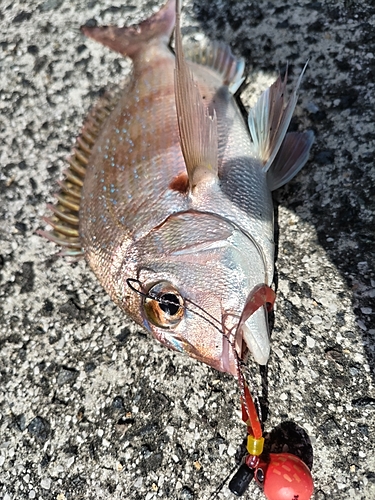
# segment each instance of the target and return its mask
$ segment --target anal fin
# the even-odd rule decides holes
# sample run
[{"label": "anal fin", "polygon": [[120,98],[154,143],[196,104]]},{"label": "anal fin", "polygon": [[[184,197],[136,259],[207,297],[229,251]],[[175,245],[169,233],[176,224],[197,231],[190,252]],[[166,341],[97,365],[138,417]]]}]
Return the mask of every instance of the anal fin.
[{"label": "anal fin", "polygon": [[267,180],[268,186],[271,191],[275,190],[287,183],[300,171],[305,164],[308,158],[310,150],[314,140],[314,135],[312,131],[308,131],[300,133],[296,132],[291,132],[287,134],[276,156],[267,173]]},{"label": "anal fin", "polygon": [[231,93],[235,93],[238,89],[244,80],[243,74],[245,66],[244,59],[234,56],[229,46],[222,42],[218,41],[206,41],[203,43],[190,43],[187,48],[184,48],[184,54],[187,60],[211,69],[221,78],[223,85],[227,85]]},{"label": "anal fin", "polygon": [[286,99],[286,90],[287,72],[283,80],[279,77],[259,98],[254,108],[250,111],[248,120],[250,132],[258,159],[263,163],[263,170],[267,173],[268,185],[272,191],[283,185],[296,175],[307,161],[314,136],[311,131],[300,133],[287,133],[296,104],[298,96],[298,91],[306,66],[306,64],[300,75],[296,86],[289,100]]}]

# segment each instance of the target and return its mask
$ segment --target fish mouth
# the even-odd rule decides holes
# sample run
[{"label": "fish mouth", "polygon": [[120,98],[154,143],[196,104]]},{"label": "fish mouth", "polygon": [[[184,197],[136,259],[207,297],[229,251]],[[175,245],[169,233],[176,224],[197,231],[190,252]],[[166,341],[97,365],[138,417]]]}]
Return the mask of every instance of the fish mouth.
[{"label": "fish mouth", "polygon": [[270,339],[268,321],[268,314],[264,307],[260,307],[253,315],[249,317],[241,327],[239,332],[247,348],[256,362],[261,365],[266,365],[268,361],[270,353]]},{"label": "fish mouth", "polygon": [[242,331],[238,326],[239,324],[239,314],[227,313],[223,315],[222,322],[223,327],[222,330],[222,349],[220,361],[220,366],[219,370],[231,374],[236,377],[237,377],[239,373],[240,363],[246,362],[248,355],[248,347],[244,339]]},{"label": "fish mouth", "polygon": [[[223,340],[223,356],[222,363],[224,371],[231,373],[238,373],[239,367],[239,359],[245,361],[248,352],[250,352],[254,360],[261,365],[266,365],[268,361],[270,353],[270,340],[268,320],[268,313],[272,308],[276,297],[275,293],[268,285],[261,283],[254,287],[248,295],[239,320],[232,341],[227,335]],[[226,328],[226,331],[233,332],[233,325],[232,328]]]},{"label": "fish mouth", "polygon": [[266,365],[268,361],[270,353],[270,348],[267,312],[264,307],[261,307],[245,322],[238,328],[234,338],[230,339],[227,335],[223,336],[221,365],[219,370],[237,376],[239,368],[241,362],[246,362],[250,354],[254,361],[260,365]]}]

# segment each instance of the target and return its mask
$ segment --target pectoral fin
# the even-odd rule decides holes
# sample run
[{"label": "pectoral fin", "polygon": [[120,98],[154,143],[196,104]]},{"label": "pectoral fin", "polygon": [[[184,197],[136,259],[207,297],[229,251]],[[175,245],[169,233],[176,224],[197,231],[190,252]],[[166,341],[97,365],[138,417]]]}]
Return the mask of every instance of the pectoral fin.
[{"label": "pectoral fin", "polygon": [[185,162],[189,181],[189,187],[191,191],[200,183],[210,180],[216,180],[218,168],[217,161],[218,142],[217,133],[217,123],[216,114],[210,115],[208,109],[205,105],[199,91],[198,87],[186,62],[183,54],[180,25],[180,1],[176,0],[176,9],[175,49],[176,55],[175,82],[175,94],[177,115],[181,147]]}]

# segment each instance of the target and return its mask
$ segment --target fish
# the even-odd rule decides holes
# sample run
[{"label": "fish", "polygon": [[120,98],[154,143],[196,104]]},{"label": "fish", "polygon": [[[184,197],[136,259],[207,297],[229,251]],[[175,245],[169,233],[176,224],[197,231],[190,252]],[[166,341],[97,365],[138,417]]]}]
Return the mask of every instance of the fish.
[{"label": "fish", "polygon": [[[268,305],[274,301],[273,284],[275,251],[272,191],[284,185],[298,173],[307,161],[314,137],[312,131],[288,132],[304,69],[288,100],[286,90],[287,76],[278,78],[260,97],[245,119],[237,101],[239,90],[244,80],[244,60],[235,56],[227,45],[216,41],[182,46],[180,1],[169,0],[158,12],[136,26],[82,26],[83,34],[132,60],[132,71],[124,85],[104,95],[88,116],[71,156],[57,195],[57,204],[48,206],[53,215],[44,219],[53,229],[38,232],[62,247],[62,255],[84,258],[111,299],[133,320],[169,348],[185,353],[217,370],[238,376],[239,365],[250,357],[260,365],[266,364],[270,354],[270,338],[268,322]],[[170,43],[173,32],[175,41],[173,50]]]}]

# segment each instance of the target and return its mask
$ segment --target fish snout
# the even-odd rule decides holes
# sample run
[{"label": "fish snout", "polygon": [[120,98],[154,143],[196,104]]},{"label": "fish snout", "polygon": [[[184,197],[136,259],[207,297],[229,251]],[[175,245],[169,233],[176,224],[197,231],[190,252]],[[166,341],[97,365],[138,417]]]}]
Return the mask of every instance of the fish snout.
[{"label": "fish snout", "polygon": [[270,351],[270,339],[268,321],[268,312],[272,309],[276,296],[275,292],[265,283],[260,283],[251,290],[245,302],[237,330],[241,335],[253,357],[256,362],[261,365],[265,365],[269,359]]},{"label": "fish snout", "polygon": [[270,353],[270,340],[268,322],[268,315],[264,306],[258,309],[240,326],[239,331],[249,350],[252,356],[257,363],[264,366],[268,361]]}]

